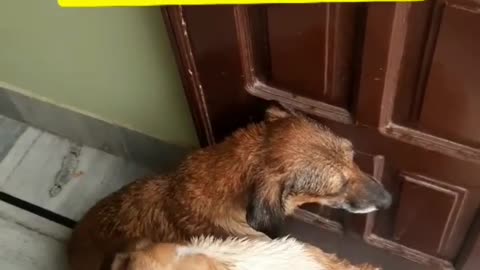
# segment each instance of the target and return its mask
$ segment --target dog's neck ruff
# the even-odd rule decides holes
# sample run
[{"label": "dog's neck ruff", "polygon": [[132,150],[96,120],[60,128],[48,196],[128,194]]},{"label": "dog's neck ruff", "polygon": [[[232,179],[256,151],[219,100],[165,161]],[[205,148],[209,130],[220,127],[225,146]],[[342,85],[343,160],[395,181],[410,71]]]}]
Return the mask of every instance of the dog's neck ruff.
[{"label": "dog's neck ruff", "polygon": [[177,247],[177,256],[185,256],[197,254],[203,254],[223,264],[228,265],[230,270],[291,270],[295,269],[308,270],[325,270],[325,268],[316,261],[306,250],[305,246],[297,241],[287,237],[270,241],[248,239],[244,238],[240,239],[234,238],[230,238],[226,240],[221,240],[210,237],[193,239],[190,246]]}]

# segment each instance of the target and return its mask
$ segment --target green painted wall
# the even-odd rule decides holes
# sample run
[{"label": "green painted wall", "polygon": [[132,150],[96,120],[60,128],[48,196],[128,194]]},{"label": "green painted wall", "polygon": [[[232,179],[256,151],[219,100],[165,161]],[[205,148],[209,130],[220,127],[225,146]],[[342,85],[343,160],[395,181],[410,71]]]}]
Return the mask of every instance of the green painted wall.
[{"label": "green painted wall", "polygon": [[60,9],[55,0],[44,1],[34,0],[0,0],[0,82],[8,83],[26,91],[32,96],[41,97],[107,121],[131,128],[169,142],[187,146],[198,145],[193,125],[161,14],[159,8]]}]

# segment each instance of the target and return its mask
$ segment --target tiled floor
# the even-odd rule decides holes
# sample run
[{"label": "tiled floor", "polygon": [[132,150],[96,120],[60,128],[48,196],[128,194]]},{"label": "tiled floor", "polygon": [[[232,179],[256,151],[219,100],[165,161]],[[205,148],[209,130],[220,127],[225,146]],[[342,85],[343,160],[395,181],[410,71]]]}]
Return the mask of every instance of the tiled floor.
[{"label": "tiled floor", "polygon": [[[0,191],[68,218],[76,221],[99,199],[138,177],[151,173],[147,169],[134,163],[98,150],[83,146],[77,145],[68,140],[28,126],[22,123],[0,116]],[[65,241],[69,235],[71,229],[4,202],[0,200],[0,269],[19,270],[47,270],[66,269],[64,249]]]}]

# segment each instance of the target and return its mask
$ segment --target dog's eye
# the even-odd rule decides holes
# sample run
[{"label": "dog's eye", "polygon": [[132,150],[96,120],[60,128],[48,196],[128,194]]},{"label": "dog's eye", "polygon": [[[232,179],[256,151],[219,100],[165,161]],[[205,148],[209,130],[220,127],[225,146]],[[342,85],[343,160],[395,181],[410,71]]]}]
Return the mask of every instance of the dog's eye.
[{"label": "dog's eye", "polygon": [[333,189],[329,194],[325,194],[325,196],[337,196],[346,192],[348,188],[349,184],[350,183],[346,180],[344,181],[342,181],[342,183],[337,190],[333,191]]}]

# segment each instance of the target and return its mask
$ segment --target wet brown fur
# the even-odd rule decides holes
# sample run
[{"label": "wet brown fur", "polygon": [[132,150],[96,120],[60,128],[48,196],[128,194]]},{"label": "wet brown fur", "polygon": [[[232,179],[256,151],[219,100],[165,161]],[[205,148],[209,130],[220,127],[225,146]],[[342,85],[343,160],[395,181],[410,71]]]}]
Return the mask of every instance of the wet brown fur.
[{"label": "wet brown fur", "polygon": [[285,216],[292,213],[295,208],[306,202],[315,202],[338,207],[360,190],[365,177],[352,160],[353,152],[351,142],[333,134],[313,121],[301,115],[293,115],[281,109],[274,107],[268,110],[265,121],[239,130],[223,142],[194,152],[185,159],[173,173],[137,180],[98,202],[83,218],[75,228],[68,246],[69,262],[72,270],[96,270],[111,262],[113,254],[135,239],[146,238],[164,242],[181,242],[198,235],[266,237],[274,237]]}]

